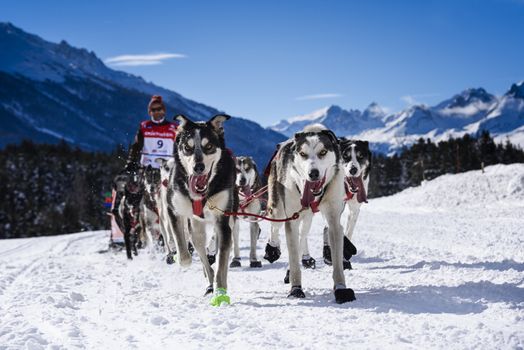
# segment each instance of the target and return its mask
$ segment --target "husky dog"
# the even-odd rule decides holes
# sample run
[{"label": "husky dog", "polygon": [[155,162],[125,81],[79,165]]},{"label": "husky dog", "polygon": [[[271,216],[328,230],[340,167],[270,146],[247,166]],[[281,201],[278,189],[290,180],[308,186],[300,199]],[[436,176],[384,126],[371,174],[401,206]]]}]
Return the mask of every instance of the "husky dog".
[{"label": "husky dog", "polygon": [[128,174],[123,196],[118,206],[118,215],[115,215],[116,222],[123,232],[127,258],[132,260],[132,252],[137,256],[137,250],[138,238],[140,234],[139,224],[140,204],[141,203],[144,189],[142,175],[143,177],[143,168]]},{"label": "husky dog", "polygon": [[155,160],[160,166],[160,186],[156,198],[158,209],[160,229],[167,252],[166,262],[169,264],[174,264],[174,257],[176,253],[176,247],[174,241],[175,237],[168,222],[169,219],[167,211],[167,191],[170,172],[174,165],[174,159],[166,160],[162,158],[159,158]]},{"label": "husky dog", "polygon": [[344,303],[355,299],[353,290],[346,287],[342,261],[343,235],[340,219],[343,207],[344,181],[344,176],[340,168],[340,153],[337,139],[333,132],[320,125],[316,124],[307,127],[292,138],[282,144],[271,164],[269,180],[269,209],[273,218],[296,217],[295,213],[300,213],[298,219],[287,221],[285,225],[286,238],[289,256],[291,290],[288,297],[305,298],[302,288],[301,273],[299,261],[300,250],[299,243],[299,227],[304,212],[321,212],[328,224],[329,239],[332,247],[333,267],[333,276],[335,299],[337,303]]},{"label": "husky dog", "polygon": [[[184,233],[184,223],[189,217],[191,224],[191,233],[193,245],[199,256],[209,283],[205,294],[216,292],[210,303],[215,306],[230,302],[227,293],[227,283],[228,263],[231,246],[231,232],[234,225],[234,217],[225,215],[226,212],[238,211],[238,195],[235,189],[235,164],[233,158],[225,146],[223,123],[231,117],[224,115],[218,115],[212,118],[207,122],[193,122],[181,114],[177,118],[180,124],[177,130],[176,141],[175,163],[170,175],[167,194],[169,220],[174,230],[179,261],[182,266],[188,266],[191,262],[191,258]],[[216,275],[211,267],[206,254],[206,222],[214,227],[214,232],[217,236],[218,265]]]},{"label": "husky dog", "polygon": [[[339,142],[344,168],[344,173],[345,177],[344,182],[345,191],[346,195],[344,199],[348,207],[349,214],[344,235],[344,268],[351,269],[350,257],[357,253],[356,247],[351,242],[354,230],[359,214],[362,203],[367,203],[367,196],[371,163],[371,154],[368,141],[352,140],[340,137]],[[326,264],[331,264],[331,254],[327,232],[327,228],[324,228],[324,243],[323,256]]]},{"label": "husky dog", "polygon": [[[155,242],[162,244],[161,239],[162,240],[159,216],[158,201],[159,193],[161,184],[160,177],[160,170],[152,167],[149,164],[144,170],[144,175],[143,179],[144,183],[144,191],[141,203],[140,217],[145,237],[149,250],[153,249]],[[163,243],[165,246],[165,239]]]},{"label": "husky dog", "polygon": [[[160,164],[160,185],[157,197],[157,202],[159,214],[160,227],[160,231],[162,235],[167,252],[166,261],[167,264],[171,264],[175,263],[176,255],[177,253],[174,233],[170,224],[169,225],[168,205],[167,196],[170,173],[174,165],[174,159],[165,160],[161,158],[157,158],[155,161]],[[188,220],[186,220],[184,224],[184,230],[186,239],[188,243],[188,248],[191,255],[194,249],[190,241]]]},{"label": "husky dog", "polygon": [[[256,164],[251,157],[240,156],[236,158],[236,184],[239,194],[239,202],[240,211],[253,214],[260,214],[262,208],[262,204],[260,199],[253,196],[262,188]],[[250,221],[250,267],[255,268],[262,267],[261,261],[257,260],[256,247],[257,242],[260,232],[260,228],[257,221]],[[239,243],[239,220],[237,220],[233,229],[233,237],[234,257],[230,264],[230,268],[241,267]]]}]

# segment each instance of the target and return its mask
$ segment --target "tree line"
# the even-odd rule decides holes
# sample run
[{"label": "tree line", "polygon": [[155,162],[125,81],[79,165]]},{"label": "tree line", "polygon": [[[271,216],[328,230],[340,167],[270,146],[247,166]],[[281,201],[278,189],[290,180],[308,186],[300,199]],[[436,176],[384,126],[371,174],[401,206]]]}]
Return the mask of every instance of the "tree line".
[{"label": "tree line", "polygon": [[[55,145],[43,144],[36,144],[30,141],[24,141],[18,145],[10,145],[0,151],[0,199],[0,238],[13,238],[60,234],[83,231],[105,229],[109,228],[108,210],[104,205],[105,193],[111,190],[112,179],[123,167],[128,153],[120,147],[109,153],[83,151],[64,142]],[[423,180],[430,180],[445,173],[457,173],[481,168],[492,164],[524,162],[524,151],[507,141],[502,144],[496,144],[488,132],[483,132],[477,137],[469,135],[435,143],[428,139],[419,139],[417,143],[405,148],[393,156],[374,154],[372,158],[372,167],[369,190],[369,198],[394,194],[408,187],[419,185]],[[264,168],[265,164],[261,164],[259,168]]]},{"label": "tree line", "polygon": [[507,164],[524,162],[524,152],[520,147],[513,145],[508,139],[503,143],[496,144],[488,131],[482,131],[477,137],[467,134],[459,138],[453,138],[435,143],[428,139],[421,138],[414,144],[403,149],[398,153],[390,157],[380,154],[374,154],[372,160],[372,173],[370,179],[369,189],[370,197],[379,197],[393,194],[409,187],[418,186],[423,181],[433,179],[441,175],[451,173],[451,174],[480,169],[493,164]]}]

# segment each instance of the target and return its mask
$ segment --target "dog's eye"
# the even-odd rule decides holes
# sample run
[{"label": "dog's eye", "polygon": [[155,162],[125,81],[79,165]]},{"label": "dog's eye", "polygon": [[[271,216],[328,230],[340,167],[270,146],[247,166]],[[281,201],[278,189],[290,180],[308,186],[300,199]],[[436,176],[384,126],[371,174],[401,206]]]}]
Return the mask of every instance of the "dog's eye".
[{"label": "dog's eye", "polygon": [[360,152],[357,152],[357,158],[361,159],[363,156]]},{"label": "dog's eye", "polygon": [[326,155],[327,154],[327,150],[324,149],[320,151],[318,155],[320,156],[318,157],[322,157]]},{"label": "dog's eye", "polygon": [[301,151],[300,153],[299,151],[299,155],[304,158],[307,158],[307,154],[305,152]]},{"label": "dog's eye", "polygon": [[184,151],[187,152],[191,152],[192,148],[187,144],[185,144],[184,147]]},{"label": "dog's eye", "polygon": [[210,143],[208,143],[204,146],[204,150],[206,151],[210,151],[213,147],[214,146]]}]

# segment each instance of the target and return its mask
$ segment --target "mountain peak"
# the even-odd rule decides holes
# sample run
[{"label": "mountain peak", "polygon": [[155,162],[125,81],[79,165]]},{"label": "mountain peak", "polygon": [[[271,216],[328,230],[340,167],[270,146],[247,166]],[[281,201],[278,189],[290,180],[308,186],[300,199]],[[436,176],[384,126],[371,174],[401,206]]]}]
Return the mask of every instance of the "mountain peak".
[{"label": "mountain peak", "polygon": [[524,81],[521,81],[521,82],[513,84],[512,85],[509,91],[504,95],[509,96],[516,98],[524,99]]}]

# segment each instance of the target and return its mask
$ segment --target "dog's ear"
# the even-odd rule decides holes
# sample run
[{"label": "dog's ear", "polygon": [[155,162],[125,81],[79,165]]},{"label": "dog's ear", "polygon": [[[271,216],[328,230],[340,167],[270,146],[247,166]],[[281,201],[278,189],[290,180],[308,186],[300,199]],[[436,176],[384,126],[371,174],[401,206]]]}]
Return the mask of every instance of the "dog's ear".
[{"label": "dog's ear", "polygon": [[294,134],[294,140],[296,141],[300,138],[304,136],[305,133],[303,132],[298,132]]},{"label": "dog's ear", "polygon": [[323,130],[322,133],[326,135],[331,141],[335,146],[338,146],[339,142],[338,138],[336,136],[333,131],[329,130]]},{"label": "dog's ear", "polygon": [[185,128],[187,125],[192,124],[193,124],[193,122],[185,116],[181,114],[177,115],[173,118],[173,119],[179,122],[179,128]]},{"label": "dog's ear", "polygon": [[216,115],[207,122],[208,124],[212,126],[215,131],[220,135],[223,135],[224,133],[223,123],[231,118],[229,115],[223,114],[219,114],[217,115]]}]

